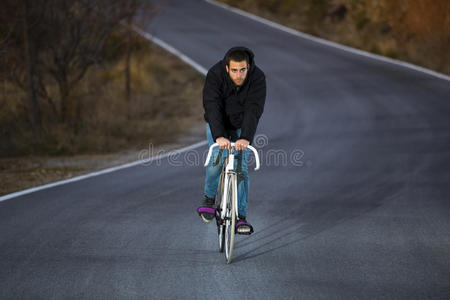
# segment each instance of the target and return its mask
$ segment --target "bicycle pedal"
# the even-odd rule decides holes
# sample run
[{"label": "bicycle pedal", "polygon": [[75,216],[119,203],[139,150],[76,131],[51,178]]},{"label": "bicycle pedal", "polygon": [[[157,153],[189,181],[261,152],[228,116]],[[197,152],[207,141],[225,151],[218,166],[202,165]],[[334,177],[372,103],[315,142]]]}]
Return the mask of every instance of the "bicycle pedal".
[{"label": "bicycle pedal", "polygon": [[252,233],[252,231],[251,230],[245,231],[238,231],[237,229],[236,234],[243,235],[251,235]]}]

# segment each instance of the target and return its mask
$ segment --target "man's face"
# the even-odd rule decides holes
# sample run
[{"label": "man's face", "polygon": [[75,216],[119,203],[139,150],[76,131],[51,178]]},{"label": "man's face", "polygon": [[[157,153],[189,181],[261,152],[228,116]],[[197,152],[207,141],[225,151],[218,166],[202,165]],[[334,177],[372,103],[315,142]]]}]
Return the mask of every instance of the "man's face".
[{"label": "man's face", "polygon": [[226,69],[229,75],[232,80],[237,86],[241,86],[244,82],[247,75],[249,66],[245,60],[243,61],[238,62],[236,61],[230,60],[229,67],[227,64]]}]

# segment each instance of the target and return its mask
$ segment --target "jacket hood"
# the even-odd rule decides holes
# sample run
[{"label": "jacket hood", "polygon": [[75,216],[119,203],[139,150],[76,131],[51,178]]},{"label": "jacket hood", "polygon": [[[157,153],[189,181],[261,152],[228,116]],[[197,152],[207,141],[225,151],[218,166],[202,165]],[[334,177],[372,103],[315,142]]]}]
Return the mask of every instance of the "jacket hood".
[{"label": "jacket hood", "polygon": [[241,46],[237,46],[229,49],[226,53],[222,61],[223,66],[225,69],[226,63],[226,58],[229,53],[233,51],[238,50],[244,51],[248,54],[249,58],[249,63],[250,67],[249,72],[250,73],[254,70],[255,66],[254,61],[254,53],[249,49],[245,47]]}]

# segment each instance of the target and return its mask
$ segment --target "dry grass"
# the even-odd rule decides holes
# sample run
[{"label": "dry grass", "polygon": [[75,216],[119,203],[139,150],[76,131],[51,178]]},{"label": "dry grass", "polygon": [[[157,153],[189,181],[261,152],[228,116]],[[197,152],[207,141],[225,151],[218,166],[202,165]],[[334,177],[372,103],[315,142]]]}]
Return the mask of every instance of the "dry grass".
[{"label": "dry grass", "polygon": [[[94,128],[98,130],[98,134],[84,136],[88,144],[97,146],[96,151],[104,151],[120,149],[132,145],[140,145],[142,141],[155,143],[170,142],[176,135],[183,134],[184,129],[189,128],[192,122],[202,121],[201,91],[203,82],[203,76],[195,72],[182,62],[154,46],[135,58],[132,63],[131,82],[132,96],[129,103],[124,100],[124,94],[123,61],[100,72],[95,72],[93,80],[86,82],[85,90],[92,91],[88,97],[84,97],[85,106],[93,109],[84,121],[87,128]],[[104,82],[100,96],[93,93],[98,87],[97,82]],[[102,141],[94,141],[99,137],[103,137]]]},{"label": "dry grass", "polygon": [[[153,145],[155,155],[159,151],[168,151],[201,140],[204,132],[198,130],[203,124],[203,110],[201,102],[201,95],[204,77],[182,61],[158,47],[143,40],[132,59],[131,66],[132,97],[128,103],[125,98],[124,60],[120,59],[91,69],[72,95],[72,100],[80,103],[80,114],[75,131],[72,124],[62,124],[53,120],[50,108],[44,101],[40,100],[44,122],[45,133],[41,145],[35,146],[31,143],[32,133],[27,117],[27,107],[24,93],[5,82],[0,82],[0,139],[0,195],[43,184],[124,163],[138,160],[140,151]],[[56,87],[50,87],[50,92],[57,96]]]},{"label": "dry grass", "polygon": [[[2,144],[0,146],[0,157],[37,154],[42,155],[58,155],[88,153],[102,153],[122,150],[151,142],[156,144],[169,142],[183,133],[195,123],[202,121],[201,91],[204,78],[183,62],[154,45],[144,41],[131,59],[131,101],[125,101],[125,86],[124,59],[91,68],[84,79],[71,94],[71,102],[79,104],[77,108],[72,108],[72,117],[76,123],[59,123],[53,115],[49,105],[41,99],[40,103],[44,122],[44,136],[39,146],[31,143],[32,131],[29,124],[24,92],[3,81],[3,91],[0,95],[0,119]],[[56,85],[48,88],[52,97],[56,100],[58,96]]]},{"label": "dry grass", "polygon": [[431,3],[427,0],[401,0],[397,1],[381,0],[377,1],[369,0],[356,1],[352,0],[284,0],[279,1],[249,0],[240,1],[234,0],[223,0],[221,1],[259,15],[290,27],[340,43],[390,57],[414,63],[450,75],[450,2],[446,0],[436,0]]}]

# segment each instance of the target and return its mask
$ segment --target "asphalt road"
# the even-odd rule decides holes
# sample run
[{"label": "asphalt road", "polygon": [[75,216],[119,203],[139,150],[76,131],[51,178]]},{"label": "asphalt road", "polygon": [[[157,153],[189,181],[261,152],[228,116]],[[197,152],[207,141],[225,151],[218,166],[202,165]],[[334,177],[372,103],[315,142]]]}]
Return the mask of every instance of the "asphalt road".
[{"label": "asphalt road", "polygon": [[59,186],[0,202],[0,299],[312,299],[449,299],[450,293],[450,82],[411,69],[361,56],[294,36],[201,1],[171,1],[149,25],[147,30],[207,68],[220,59],[228,48],[235,45],[244,45],[254,49],[256,62],[267,74],[268,94],[265,111],[258,130],[262,164],[260,172],[250,171],[249,219],[256,231],[252,236],[238,236],[232,265],[227,265],[223,254],[218,253],[214,224],[203,224],[195,212],[202,194],[204,175],[201,159],[206,147],[201,147],[174,157]]}]

